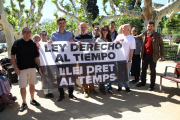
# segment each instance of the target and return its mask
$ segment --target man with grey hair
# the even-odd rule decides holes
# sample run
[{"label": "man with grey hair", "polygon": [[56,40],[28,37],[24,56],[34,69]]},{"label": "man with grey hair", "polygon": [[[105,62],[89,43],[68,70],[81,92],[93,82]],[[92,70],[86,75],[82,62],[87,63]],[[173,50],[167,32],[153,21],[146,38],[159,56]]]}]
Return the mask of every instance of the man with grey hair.
[{"label": "man with grey hair", "polygon": [[[83,23],[80,23],[79,28],[81,33],[75,36],[75,41],[80,42],[78,43],[85,42],[93,43],[93,36],[89,34],[87,34],[86,30],[87,32],[87,26],[85,22],[81,22]],[[97,94],[97,93],[94,89],[94,85],[89,85],[89,89],[88,86],[83,86],[84,94],[84,95],[87,99],[88,95],[88,90],[90,93]]]}]

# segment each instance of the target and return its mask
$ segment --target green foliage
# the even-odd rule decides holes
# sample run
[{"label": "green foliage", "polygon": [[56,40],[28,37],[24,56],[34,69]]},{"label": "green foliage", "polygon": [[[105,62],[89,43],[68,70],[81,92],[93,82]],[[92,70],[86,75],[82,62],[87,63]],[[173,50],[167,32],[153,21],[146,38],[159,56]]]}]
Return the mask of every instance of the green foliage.
[{"label": "green foliage", "polygon": [[133,27],[136,27],[138,29],[138,33],[141,33],[142,27],[142,23],[140,18],[127,16],[126,15],[122,15],[122,17],[114,20],[116,24],[116,28],[114,29],[118,30],[119,27],[124,24],[130,24],[132,28]]},{"label": "green foliage", "polygon": [[[56,19],[54,20],[53,20],[48,24],[45,25],[43,29],[44,30],[48,31],[47,32],[47,37],[50,38],[51,34],[55,31],[59,29],[57,25],[57,23]],[[65,29],[67,30],[71,30],[73,33],[74,31],[77,27],[77,25],[75,21],[74,22],[73,18],[69,18],[65,16],[61,16],[64,17],[66,20],[66,24]],[[35,33],[38,34],[40,33]]]},{"label": "green foliage", "polygon": [[163,34],[180,34],[180,30],[179,32],[180,28],[180,21],[178,17],[179,17],[179,13],[178,13],[174,15],[172,19],[167,18],[165,21],[164,27],[162,31]]},{"label": "green foliage", "polygon": [[42,6],[43,2],[42,0],[37,0],[37,3],[38,7]]},{"label": "green foliage", "polygon": [[169,45],[169,42],[164,42],[164,45]]},{"label": "green foliage", "polygon": [[11,14],[11,12],[9,8],[10,7],[5,7],[5,10],[7,14]]},{"label": "green foliage", "polygon": [[13,17],[11,16],[13,15],[8,14],[10,15],[6,15],[8,16],[6,17],[8,21],[13,27],[13,29],[14,27],[17,32],[17,26],[18,20]]},{"label": "green foliage", "polygon": [[165,59],[168,60],[176,60],[177,56],[178,49],[178,45],[164,45],[165,49]]},{"label": "green foliage", "polygon": [[176,43],[178,41],[179,43],[178,39],[179,41],[180,35],[180,34],[174,34],[172,38],[174,43]]}]

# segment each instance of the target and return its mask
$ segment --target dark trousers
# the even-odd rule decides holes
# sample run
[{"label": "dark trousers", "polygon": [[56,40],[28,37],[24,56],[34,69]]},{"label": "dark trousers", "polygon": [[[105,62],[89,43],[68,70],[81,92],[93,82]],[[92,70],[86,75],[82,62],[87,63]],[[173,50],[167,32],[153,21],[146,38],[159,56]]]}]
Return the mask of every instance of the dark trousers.
[{"label": "dark trousers", "polygon": [[[74,87],[68,87],[68,90],[69,96],[72,96],[73,94]],[[64,96],[64,92],[63,88],[58,88],[59,93],[60,91],[60,96]]]},{"label": "dark trousers", "polygon": [[148,64],[150,64],[151,76],[150,74],[151,77],[150,78],[151,82],[150,87],[154,87],[155,86],[156,72],[156,62],[153,62],[153,56],[151,55],[146,55],[144,54],[142,62],[142,71],[141,80],[143,84],[146,84],[146,76],[147,72]]}]

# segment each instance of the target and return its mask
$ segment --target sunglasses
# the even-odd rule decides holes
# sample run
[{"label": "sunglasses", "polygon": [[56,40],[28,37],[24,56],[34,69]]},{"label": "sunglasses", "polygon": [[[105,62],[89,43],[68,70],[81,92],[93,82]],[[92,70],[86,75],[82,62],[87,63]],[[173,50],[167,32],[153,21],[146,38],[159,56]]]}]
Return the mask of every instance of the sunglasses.
[{"label": "sunglasses", "polygon": [[95,31],[99,31],[99,29],[95,29]]},{"label": "sunglasses", "polygon": [[133,32],[138,32],[135,30],[133,30]]},{"label": "sunglasses", "polygon": [[42,36],[47,36],[47,34],[42,34]]},{"label": "sunglasses", "polygon": [[102,31],[108,31],[108,29],[102,29]]}]

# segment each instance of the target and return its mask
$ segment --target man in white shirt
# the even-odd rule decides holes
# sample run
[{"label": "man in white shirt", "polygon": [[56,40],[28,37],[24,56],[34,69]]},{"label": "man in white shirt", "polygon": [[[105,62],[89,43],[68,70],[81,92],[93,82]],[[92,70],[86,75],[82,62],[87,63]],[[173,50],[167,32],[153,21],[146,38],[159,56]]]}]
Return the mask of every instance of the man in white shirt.
[{"label": "man in white shirt", "polygon": [[[133,55],[134,49],[136,49],[135,41],[134,37],[130,35],[131,26],[128,24],[124,24],[122,30],[123,34],[119,34],[116,38],[115,41],[117,41],[121,42],[123,51],[124,51],[124,53],[127,63],[126,67],[127,66],[128,81],[124,81],[125,87],[127,92],[130,93],[129,84],[129,75],[131,68],[131,63]],[[118,91],[122,91],[122,88],[123,82],[118,82]],[[122,41],[120,40],[124,39],[124,41]]]}]

